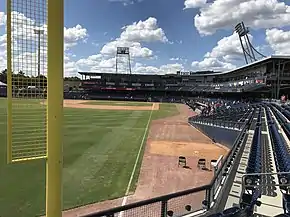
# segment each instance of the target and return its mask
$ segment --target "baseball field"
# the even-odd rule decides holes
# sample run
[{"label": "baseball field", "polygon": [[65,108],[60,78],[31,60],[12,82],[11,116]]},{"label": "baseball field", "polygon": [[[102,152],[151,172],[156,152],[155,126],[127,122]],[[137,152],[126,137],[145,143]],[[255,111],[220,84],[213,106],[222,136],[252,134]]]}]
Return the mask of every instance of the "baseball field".
[{"label": "baseball field", "polygon": [[[65,103],[64,114],[64,166],[63,170],[64,208],[66,209],[91,203],[111,199],[118,198],[124,196],[130,179],[133,178],[129,187],[130,191],[134,191],[139,172],[143,149],[141,145],[146,141],[149,123],[152,120],[177,114],[177,110],[174,104],[161,104],[156,107],[152,104],[120,102],[122,103],[97,101],[87,102],[83,102],[83,105],[70,101]],[[0,99],[0,140],[1,142],[0,151],[0,217],[6,217],[16,216],[27,217],[42,215],[45,209],[45,162],[40,160],[10,165],[6,165],[6,99]],[[136,159],[140,151],[139,161],[136,164]],[[135,163],[136,167],[132,177],[132,173]],[[30,101],[25,102],[29,105]]]}]

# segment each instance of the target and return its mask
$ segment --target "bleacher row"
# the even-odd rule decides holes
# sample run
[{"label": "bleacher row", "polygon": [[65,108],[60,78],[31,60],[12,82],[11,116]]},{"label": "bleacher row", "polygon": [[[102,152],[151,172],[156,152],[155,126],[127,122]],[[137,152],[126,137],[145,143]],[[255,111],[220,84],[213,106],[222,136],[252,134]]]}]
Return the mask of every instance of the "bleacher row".
[{"label": "bleacher row", "polygon": [[[222,93],[231,92],[242,92],[253,91],[263,87],[266,87],[266,84],[262,82],[263,83],[257,83],[256,80],[251,79],[249,80],[242,80],[233,82],[215,83],[200,83],[196,82],[190,83],[180,83],[173,81],[169,82],[171,83],[164,84],[164,89],[168,91],[184,91],[189,92],[187,91],[194,92],[218,92]],[[256,78],[259,80],[262,78]]]},{"label": "bleacher row", "polygon": [[[234,92],[251,91],[267,86],[263,83],[249,83],[241,81],[239,82],[230,82],[215,84],[196,84],[184,85],[181,87],[176,87],[175,86],[175,90],[178,88],[179,91],[186,91],[205,92],[224,92],[222,93],[229,92]],[[174,88],[174,87],[167,87],[170,89]]]},{"label": "bleacher row", "polygon": [[[222,217],[231,216],[290,216],[290,107],[286,105],[280,105],[276,103],[264,102],[249,105],[241,103],[236,106],[230,107],[222,106],[214,111],[211,115],[200,114],[189,119],[191,123],[195,123],[208,125],[210,122],[212,126],[219,122],[223,122],[227,121],[243,123],[249,120],[249,114],[253,117],[250,123],[247,127],[247,135],[245,139],[245,145],[241,150],[242,154],[240,159],[236,159],[238,168],[233,176],[232,185],[228,193],[229,195],[223,211],[210,215],[211,217],[218,216]],[[234,191],[239,197],[231,195]]]},{"label": "bleacher row", "polygon": [[[207,113],[203,115],[199,116],[191,117],[190,116],[189,121],[197,123],[207,124],[208,125],[224,127],[224,128],[241,129],[243,125],[243,124],[248,116],[253,110],[254,107],[250,107],[246,104],[244,103],[240,103],[237,105],[235,105],[228,103],[227,106],[223,106],[216,108],[214,112],[209,114]],[[189,106],[191,106],[192,107],[193,106],[189,104]]]}]

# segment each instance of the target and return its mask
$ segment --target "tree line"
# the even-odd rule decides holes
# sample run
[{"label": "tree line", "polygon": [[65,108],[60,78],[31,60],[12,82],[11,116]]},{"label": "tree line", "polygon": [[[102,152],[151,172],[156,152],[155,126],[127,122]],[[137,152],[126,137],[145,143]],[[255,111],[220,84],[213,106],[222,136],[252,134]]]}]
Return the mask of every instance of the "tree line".
[{"label": "tree line", "polygon": [[[16,73],[13,72],[12,75],[12,82],[15,83],[16,86],[20,87],[37,86],[46,87],[47,83],[47,77],[43,75],[37,76],[29,76],[24,73],[22,72],[24,71],[20,71]],[[5,69],[1,71],[0,76],[0,81],[6,84],[7,84],[7,69]],[[76,77],[66,77],[65,76],[64,81],[80,81],[81,79],[75,76]]]}]

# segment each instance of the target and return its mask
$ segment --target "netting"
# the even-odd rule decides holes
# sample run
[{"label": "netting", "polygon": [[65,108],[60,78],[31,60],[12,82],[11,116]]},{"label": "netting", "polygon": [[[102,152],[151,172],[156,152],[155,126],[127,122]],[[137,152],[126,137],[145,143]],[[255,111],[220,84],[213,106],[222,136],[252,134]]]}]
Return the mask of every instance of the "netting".
[{"label": "netting", "polygon": [[155,203],[150,204],[142,206],[141,206],[128,210],[127,210],[123,212],[118,213],[118,216],[116,213],[115,216],[124,217],[129,217],[133,216],[140,217],[159,217],[161,214],[161,202],[157,202]]},{"label": "netting", "polygon": [[167,210],[173,212],[174,216],[182,216],[187,214],[191,212],[195,212],[203,209],[202,205],[202,201],[205,199],[205,191],[199,191],[201,192],[197,192],[185,195],[170,199],[167,204]]},{"label": "netting", "polygon": [[[195,216],[198,214],[195,212],[200,212],[204,211],[203,201],[206,199],[206,190],[199,190],[195,192],[189,192],[182,195],[176,196],[172,198],[165,198],[165,196],[161,199],[157,201],[147,202],[143,201],[144,204],[136,206],[120,212],[115,212],[111,210],[97,213],[91,214],[91,216],[98,217],[108,216],[125,217],[132,217],[130,216],[139,217],[150,217],[171,216],[175,217],[179,216],[183,216],[193,214],[190,216]],[[128,204],[134,205],[132,204],[137,201],[130,197]]]},{"label": "netting", "polygon": [[7,10],[7,28],[8,72],[8,161],[12,162],[17,161],[42,158],[46,157],[46,105],[45,101],[46,97],[47,76],[47,0],[9,0]]}]

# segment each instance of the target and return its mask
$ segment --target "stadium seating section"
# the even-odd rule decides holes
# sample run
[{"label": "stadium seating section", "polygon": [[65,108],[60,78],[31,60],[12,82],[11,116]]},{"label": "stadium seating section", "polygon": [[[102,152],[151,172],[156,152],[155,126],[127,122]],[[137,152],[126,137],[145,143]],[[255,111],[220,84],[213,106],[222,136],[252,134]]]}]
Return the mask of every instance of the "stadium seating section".
[{"label": "stadium seating section", "polygon": [[[290,216],[290,192],[289,188],[290,178],[290,109],[289,105],[281,105],[277,103],[263,102],[247,104],[243,103],[224,102],[218,107],[214,106],[214,110],[209,107],[220,103],[216,101],[212,102],[203,99],[188,103],[195,111],[198,109],[200,114],[196,116],[189,118],[189,122],[194,125],[197,123],[227,128],[233,127],[240,122],[239,130],[248,125],[246,142],[243,150],[241,150],[242,157],[234,159],[239,165],[238,170],[234,172],[237,178],[237,173],[242,173],[246,174],[242,183],[243,187],[238,190],[241,198],[237,206],[227,207],[222,211],[208,216],[273,216],[271,215],[262,215],[254,206],[263,206],[264,201],[262,196],[267,196],[276,198],[283,206],[282,214],[278,216]],[[272,162],[269,156],[272,150],[274,159]],[[264,213],[270,207],[264,206]],[[242,171],[242,164],[244,168]],[[267,133],[269,136],[267,139]],[[232,124],[227,124],[229,122]]]}]

